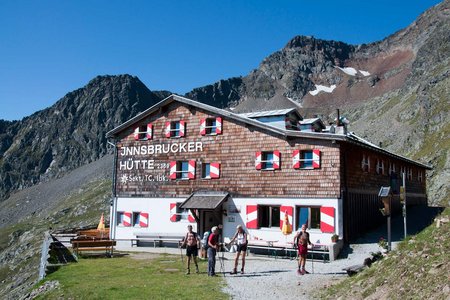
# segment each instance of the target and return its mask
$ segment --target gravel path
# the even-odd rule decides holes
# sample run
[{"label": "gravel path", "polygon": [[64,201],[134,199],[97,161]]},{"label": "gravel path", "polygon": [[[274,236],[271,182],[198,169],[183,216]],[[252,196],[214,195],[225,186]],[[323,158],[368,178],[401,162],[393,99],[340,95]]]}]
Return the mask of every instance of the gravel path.
[{"label": "gravel path", "polygon": [[[308,259],[306,269],[311,274],[297,275],[297,261],[283,258],[267,258],[263,256],[255,256],[251,255],[247,257],[245,274],[231,275],[229,272],[233,269],[234,263],[234,254],[225,253],[223,266],[226,271],[224,277],[227,284],[224,291],[232,296],[232,299],[255,299],[259,298],[270,299],[316,299],[315,295],[317,291],[332,284],[348,276],[342,269],[349,266],[362,263],[366,257],[370,257],[370,252],[378,251],[377,244],[372,243],[370,244],[364,244],[352,245],[348,254],[344,254],[345,258],[330,262],[316,259],[312,260]],[[216,269],[222,272],[220,261],[218,261]]]}]

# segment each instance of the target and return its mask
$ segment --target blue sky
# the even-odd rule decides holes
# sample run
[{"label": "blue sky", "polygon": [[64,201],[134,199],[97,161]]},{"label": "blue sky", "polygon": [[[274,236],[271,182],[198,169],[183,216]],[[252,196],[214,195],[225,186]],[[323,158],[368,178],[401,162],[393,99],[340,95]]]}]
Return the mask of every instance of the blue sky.
[{"label": "blue sky", "polygon": [[83,86],[97,75],[130,74],[139,77],[150,90],[167,90],[182,94],[195,88],[234,76],[246,75],[267,56],[283,47],[295,35],[312,35],[317,38],[338,40],[353,44],[367,43],[380,40],[413,22],[419,14],[441,1],[427,0],[370,1],[344,0],[339,1],[301,0],[246,1],[242,0],[154,1],[119,1],[115,0],[77,1],[44,1],[0,0],[0,119],[12,120],[19,119],[52,105],[67,93]]}]

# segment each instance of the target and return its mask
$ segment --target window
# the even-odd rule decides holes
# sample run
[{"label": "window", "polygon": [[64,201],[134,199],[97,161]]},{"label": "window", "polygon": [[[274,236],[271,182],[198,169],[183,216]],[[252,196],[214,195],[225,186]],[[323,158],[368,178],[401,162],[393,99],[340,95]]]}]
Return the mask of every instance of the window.
[{"label": "window", "polygon": [[405,166],[401,166],[400,169],[400,177],[403,178],[403,176],[406,176],[406,168]]},{"label": "window", "polygon": [[383,160],[377,159],[377,163],[376,170],[377,174],[384,175],[384,162]]},{"label": "window", "polygon": [[185,221],[185,220],[189,222],[195,222],[195,218],[190,213],[189,209],[184,209],[180,208],[180,207],[182,203],[170,203],[170,221],[173,222]]},{"label": "window", "polygon": [[140,126],[135,128],[134,133],[134,139],[137,140],[151,140],[153,136],[153,127],[151,123],[148,123],[150,124]]},{"label": "window", "polygon": [[123,222],[124,220],[124,212],[119,212],[118,210],[117,215],[116,222],[118,226],[124,226]]},{"label": "window", "polygon": [[296,225],[298,231],[299,229],[300,231],[302,224],[307,224],[307,228],[310,229],[320,229],[320,207],[297,207],[297,219],[298,221]]},{"label": "window", "polygon": [[171,161],[170,164],[169,178],[172,179],[178,179],[183,180],[194,179],[195,177],[195,160],[191,160],[187,161]]},{"label": "window", "polygon": [[165,129],[165,136],[169,138],[177,138],[185,136],[185,121],[182,120],[178,121],[166,122]]},{"label": "window", "polygon": [[257,171],[258,170],[271,170],[280,169],[280,153],[279,151],[275,151],[271,152],[265,151],[267,152],[257,152],[256,155],[255,163]]},{"label": "window", "polygon": [[215,118],[211,118],[201,119],[200,125],[200,129],[201,135],[214,135],[221,134],[222,132],[222,119],[221,117],[217,117]]},{"label": "window", "polygon": [[140,225],[140,213],[138,212],[133,212],[132,219],[132,223],[134,227],[139,227]]},{"label": "window", "polygon": [[363,153],[363,157],[361,163],[361,167],[364,172],[370,172],[370,160],[369,156],[368,156],[364,154]]},{"label": "window", "polygon": [[205,179],[212,179],[219,178],[220,174],[220,164],[218,163],[203,163],[202,166],[202,178]]},{"label": "window", "polygon": [[316,149],[312,150],[294,150],[293,155],[293,168],[298,169],[316,169],[320,168],[320,150]]},{"label": "window", "polygon": [[258,226],[261,227],[278,227],[279,229],[280,223],[280,206],[265,206],[261,205],[260,207],[258,204]]},{"label": "window", "polygon": [[396,173],[396,168],[395,163],[391,162],[389,164],[389,175],[392,175],[392,173]]},{"label": "window", "polygon": [[422,171],[418,171],[418,182],[422,182],[423,180],[423,175]]},{"label": "window", "polygon": [[131,212],[128,212],[118,211],[116,215],[116,222],[118,226],[123,226],[127,227],[131,226]]},{"label": "window", "polygon": [[408,180],[412,180],[413,176],[413,171],[411,167],[410,166],[407,170],[407,178]]}]

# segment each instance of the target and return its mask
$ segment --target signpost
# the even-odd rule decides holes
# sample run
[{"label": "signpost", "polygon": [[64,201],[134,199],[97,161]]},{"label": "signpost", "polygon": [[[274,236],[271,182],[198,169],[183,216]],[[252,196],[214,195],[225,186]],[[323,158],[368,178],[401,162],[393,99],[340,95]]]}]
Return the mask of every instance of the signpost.
[{"label": "signpost", "polygon": [[378,196],[381,197],[384,207],[381,211],[382,214],[387,217],[387,227],[388,247],[388,251],[391,251],[391,205],[392,197],[391,188],[389,187],[381,187],[380,191]]},{"label": "signpost", "polygon": [[402,176],[402,185],[400,188],[400,201],[402,202],[403,206],[402,205],[402,210],[404,221],[404,237],[406,240],[407,232],[407,227],[406,208],[406,187],[405,178],[405,174],[403,171]]}]

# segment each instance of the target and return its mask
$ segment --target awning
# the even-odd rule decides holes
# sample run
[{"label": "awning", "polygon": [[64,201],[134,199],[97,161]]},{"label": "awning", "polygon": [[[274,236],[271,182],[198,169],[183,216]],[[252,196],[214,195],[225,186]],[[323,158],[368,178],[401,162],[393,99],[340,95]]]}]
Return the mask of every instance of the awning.
[{"label": "awning", "polygon": [[200,209],[215,210],[229,197],[229,193],[205,192],[195,192],[188,197],[180,206],[181,209]]}]

